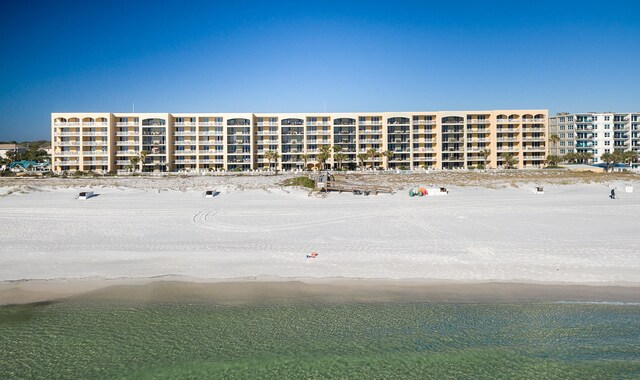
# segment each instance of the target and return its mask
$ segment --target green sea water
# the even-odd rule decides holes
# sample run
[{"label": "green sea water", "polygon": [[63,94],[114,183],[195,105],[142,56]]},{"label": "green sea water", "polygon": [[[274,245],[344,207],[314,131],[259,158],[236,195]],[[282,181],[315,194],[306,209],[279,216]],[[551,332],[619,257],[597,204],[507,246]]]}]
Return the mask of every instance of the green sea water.
[{"label": "green sea water", "polygon": [[116,378],[144,379],[205,378],[287,378],[544,379],[611,379],[640,378],[640,305],[532,303],[472,303],[260,304],[236,306],[179,303],[127,305],[60,302],[44,304],[0,307],[0,378],[85,379]]}]

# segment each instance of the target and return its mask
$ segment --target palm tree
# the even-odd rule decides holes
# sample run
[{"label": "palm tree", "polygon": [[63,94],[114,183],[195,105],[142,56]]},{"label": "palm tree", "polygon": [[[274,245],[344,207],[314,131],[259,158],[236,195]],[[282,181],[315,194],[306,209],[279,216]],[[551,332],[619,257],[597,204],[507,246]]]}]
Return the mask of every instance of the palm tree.
[{"label": "palm tree", "polygon": [[570,152],[562,156],[564,162],[571,163],[577,163],[577,162],[579,159],[578,154],[574,152]]},{"label": "palm tree", "polygon": [[137,156],[134,156],[130,158],[130,163],[129,168],[133,170],[136,168],[140,160],[141,159]]},{"label": "palm tree", "polygon": [[616,158],[613,153],[607,152],[606,152],[601,155],[601,159],[605,164],[605,172],[608,172],[611,166],[615,166],[615,162]]},{"label": "palm tree", "polygon": [[556,150],[559,142],[560,142],[560,138],[559,135],[555,134],[553,134],[549,137],[549,141],[553,144],[554,148],[554,150]]},{"label": "palm tree", "polygon": [[374,160],[376,156],[378,156],[379,153],[378,152],[375,148],[371,148],[366,151],[366,155],[370,158],[371,162],[371,168],[373,169],[375,165],[375,161]]},{"label": "palm tree", "polygon": [[278,151],[267,150],[264,154],[265,158],[267,158],[269,165],[269,170],[271,170],[271,164],[272,162],[276,162],[277,164],[277,160],[279,156],[280,155],[276,152]]},{"label": "palm tree", "polygon": [[140,167],[140,171],[143,172],[144,170],[144,165],[149,152],[143,150],[139,152]]},{"label": "palm tree", "polygon": [[483,157],[484,163],[484,165],[483,163],[485,170],[487,167],[487,160],[488,158],[491,154],[491,150],[487,148],[488,149],[484,149],[478,153]]},{"label": "palm tree", "polygon": [[362,167],[364,167],[365,163],[366,158],[367,160],[368,155],[365,153],[360,153],[357,155],[357,159],[359,160],[361,168]]},{"label": "palm tree", "polygon": [[389,160],[393,157],[394,153],[393,151],[387,150],[380,153],[384,158],[385,156],[385,163],[387,169],[389,165]]},{"label": "palm tree", "polygon": [[517,159],[516,158],[512,153],[508,152],[503,152],[501,155],[504,161],[504,166],[507,170],[513,166],[517,163]]},{"label": "palm tree", "polygon": [[622,162],[627,163],[628,163],[630,168],[631,168],[633,162],[637,161],[638,159],[638,152],[632,151],[624,151],[622,155]]},{"label": "palm tree", "polygon": [[547,157],[546,162],[549,167],[557,167],[558,163],[562,160],[562,157],[555,155],[550,155],[548,156]]},{"label": "palm tree", "polygon": [[300,154],[300,159],[302,159],[304,163],[304,169],[307,170],[307,164],[310,158],[310,155],[308,154],[302,154],[301,156]]},{"label": "palm tree", "polygon": [[334,159],[337,161],[339,169],[342,169],[342,162],[347,159],[347,155],[343,153],[336,153],[338,154],[334,154]]},{"label": "palm tree", "polygon": [[593,154],[589,152],[580,152],[576,154],[579,156],[577,156],[580,161],[580,162],[584,164],[593,159]]},{"label": "palm tree", "polygon": [[322,169],[323,170],[325,169],[326,161],[330,158],[331,150],[331,146],[324,145],[319,147],[319,151],[321,152],[317,154],[316,158]]}]

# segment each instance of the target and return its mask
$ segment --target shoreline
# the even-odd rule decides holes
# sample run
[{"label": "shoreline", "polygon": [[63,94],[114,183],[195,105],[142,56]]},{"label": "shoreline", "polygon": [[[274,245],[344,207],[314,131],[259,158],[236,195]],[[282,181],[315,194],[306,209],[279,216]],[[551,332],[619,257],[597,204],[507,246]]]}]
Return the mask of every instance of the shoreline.
[{"label": "shoreline", "polygon": [[640,304],[640,284],[596,284],[501,281],[462,281],[407,279],[397,280],[389,279],[323,278],[289,279],[281,278],[233,279],[205,279],[182,276],[160,276],[147,278],[89,279],[22,280],[0,281],[0,306],[52,302],[101,302],[146,304],[151,303],[198,303],[228,305],[271,303],[367,303],[402,302],[517,303],[524,302],[543,302]]}]

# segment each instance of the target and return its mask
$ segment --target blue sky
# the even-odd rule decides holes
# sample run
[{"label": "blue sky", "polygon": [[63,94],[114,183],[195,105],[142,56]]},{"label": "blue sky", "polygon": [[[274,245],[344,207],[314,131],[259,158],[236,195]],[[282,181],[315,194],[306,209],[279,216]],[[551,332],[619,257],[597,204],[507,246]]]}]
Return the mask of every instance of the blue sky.
[{"label": "blue sky", "polygon": [[0,62],[0,140],[50,139],[50,112],[130,112],[134,101],[137,112],[321,112],[326,101],[326,111],[393,111],[528,108],[546,108],[552,111],[640,111],[640,5],[632,1],[455,1],[272,1],[176,2],[150,1],[36,1],[4,0],[0,14],[0,45],[4,54]]}]

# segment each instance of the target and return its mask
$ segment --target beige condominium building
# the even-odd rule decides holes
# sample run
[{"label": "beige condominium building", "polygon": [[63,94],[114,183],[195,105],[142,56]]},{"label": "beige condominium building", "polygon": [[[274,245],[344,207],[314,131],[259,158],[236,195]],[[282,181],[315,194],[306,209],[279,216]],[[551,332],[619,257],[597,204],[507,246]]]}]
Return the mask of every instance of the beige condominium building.
[{"label": "beige condominium building", "polygon": [[[114,172],[123,173],[141,169],[146,172],[178,171],[263,170],[276,166],[281,170],[287,170],[318,167],[317,156],[323,146],[332,146],[331,156],[326,163],[332,167],[355,168],[360,166],[395,169],[452,169],[485,166],[491,168],[502,167],[510,156],[516,168],[534,168],[544,164],[548,150],[548,110],[495,110],[485,111],[347,113],[59,113],[51,114],[53,166],[55,172],[75,171]],[[279,155],[277,162],[269,161],[268,151],[276,151]],[[380,153],[390,151],[387,155],[364,155],[373,151]],[[144,161],[136,164],[142,155]]]}]

